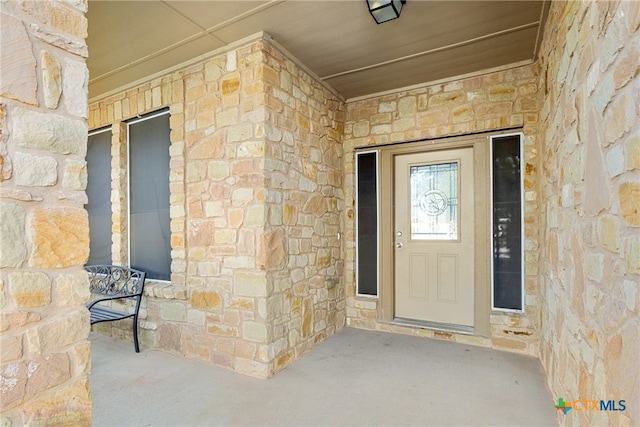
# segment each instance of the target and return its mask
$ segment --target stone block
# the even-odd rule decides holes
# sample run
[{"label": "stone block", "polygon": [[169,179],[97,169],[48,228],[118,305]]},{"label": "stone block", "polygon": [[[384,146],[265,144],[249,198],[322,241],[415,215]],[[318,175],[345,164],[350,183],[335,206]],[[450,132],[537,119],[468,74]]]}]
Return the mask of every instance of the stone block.
[{"label": "stone block", "polygon": [[636,169],[640,169],[640,132],[636,132],[625,141],[624,146],[625,167],[629,170]]},{"label": "stone block", "polygon": [[21,358],[23,355],[22,334],[15,335],[11,335],[3,334],[0,338],[0,360],[4,363],[12,361]]},{"label": "stone block", "polygon": [[266,363],[263,363],[249,359],[239,358],[241,357],[236,357],[235,360],[234,368],[236,371],[260,378],[268,378],[271,374],[270,364]]},{"label": "stone block", "polygon": [[23,207],[17,204],[0,201],[0,267],[20,267],[26,259],[27,253],[25,234],[25,212]]},{"label": "stone block", "polygon": [[[265,154],[265,145],[264,141],[247,141],[240,144],[237,149],[237,155],[239,158],[254,157],[263,157]],[[252,136],[252,124],[244,124],[243,127],[242,134],[239,136],[240,140],[245,140]],[[229,138],[231,138],[232,130],[230,130],[228,136],[230,142],[234,140]]]},{"label": "stone block", "polygon": [[[253,205],[248,207],[244,220],[244,226],[250,227],[263,226],[265,225],[265,213],[266,207],[263,205]],[[241,200],[240,198],[235,200]]]},{"label": "stone block", "polygon": [[82,265],[87,261],[89,249],[89,228],[87,211],[83,209],[65,208],[50,209],[46,208],[39,208],[33,210],[29,223],[33,248],[33,253],[29,261],[30,266],[38,268],[61,268]]},{"label": "stone block", "polygon": [[515,100],[517,96],[517,89],[513,84],[503,83],[505,84],[494,85],[489,87],[488,89],[489,101],[504,101]]},{"label": "stone block", "polygon": [[603,215],[598,218],[598,225],[597,229],[599,241],[604,248],[612,252],[619,252],[619,233],[620,229],[618,221],[616,217],[609,215]]},{"label": "stone block", "polygon": [[63,188],[78,191],[83,191],[86,189],[88,176],[87,172],[86,163],[85,161],[72,160],[66,159],[63,178],[62,182]]},{"label": "stone block", "polygon": [[625,247],[625,251],[627,266],[629,272],[634,273],[640,273],[640,238],[637,234],[627,239]]},{"label": "stone block", "polygon": [[161,324],[159,329],[160,337],[158,345],[161,349],[165,350],[181,355],[183,354],[183,347],[182,328],[178,325],[167,323]]},{"label": "stone block", "polygon": [[43,187],[56,185],[57,180],[57,162],[54,158],[47,156],[36,156],[22,152],[16,152],[14,159],[14,168],[17,184],[22,186],[37,187]]},{"label": "stone block", "polygon": [[214,291],[206,290],[194,290],[191,294],[191,298],[190,302],[192,307],[208,311],[220,311],[222,308],[222,299],[219,293]]},{"label": "stone block", "polygon": [[603,277],[604,260],[604,256],[599,253],[589,253],[586,257],[586,275],[588,279],[593,280],[597,282],[601,281]]},{"label": "stone block", "polygon": [[640,182],[624,182],[619,186],[618,191],[621,214],[628,223],[633,226],[640,226]]},{"label": "stone block", "polygon": [[355,123],[353,126],[353,136],[357,138],[361,137],[365,137],[368,136],[369,132],[369,121],[360,121],[362,122]]},{"label": "stone block", "polygon": [[[24,311],[13,311],[6,313],[2,313],[0,316],[0,332],[5,332],[14,329],[21,328],[27,325],[40,321],[41,317],[40,315],[34,312],[30,311]],[[2,287],[0,282],[0,284],[0,290]]]},{"label": "stone block", "polygon": [[72,119],[67,117],[48,113],[42,113],[17,107],[13,109],[13,135],[15,143],[20,146],[41,151],[49,151],[64,154],[74,154],[84,157],[86,154],[88,129],[85,121]]},{"label": "stone block", "polygon": [[261,323],[251,322],[245,321],[243,324],[243,338],[249,341],[257,342],[262,343],[270,343],[270,333],[269,335],[267,324]]},{"label": "stone block", "polygon": [[225,76],[221,83],[221,90],[223,95],[227,95],[238,92],[240,87],[240,82],[241,84],[239,73],[236,72],[229,75]]},{"label": "stone block", "polygon": [[186,308],[184,304],[177,302],[161,302],[160,305],[160,316],[162,320],[182,322],[186,321]]},{"label": "stone block", "polygon": [[466,99],[466,94],[462,91],[452,91],[443,93],[435,94],[429,97],[428,104],[429,109],[446,106],[447,107],[456,106],[462,104]]},{"label": "stone block", "polygon": [[17,308],[42,307],[51,303],[51,282],[48,276],[41,272],[30,272],[22,271],[9,274],[9,286],[11,295]]},{"label": "stone block", "polygon": [[238,328],[234,326],[228,326],[216,324],[212,324],[207,327],[207,333],[213,335],[220,337],[238,337],[240,334]]},{"label": "stone block", "polygon": [[264,233],[259,236],[258,246],[257,261],[258,268],[261,270],[269,270],[273,269],[278,270],[283,268],[287,265],[288,259],[288,252],[286,246],[286,237],[283,230],[279,229],[275,231]]},{"label": "stone block", "polygon": [[38,326],[36,330],[37,336],[28,340],[29,344],[29,350],[31,353],[38,352],[46,353],[53,352],[66,347],[86,340],[90,331],[89,315],[88,311],[83,307],[75,307],[75,309],[64,312],[59,312],[57,316],[48,322]]},{"label": "stone block", "polygon": [[234,272],[234,293],[239,296],[259,297],[268,295],[267,282],[266,276],[264,272]]},{"label": "stone block", "polygon": [[2,37],[0,41],[0,76],[0,95],[32,105],[37,105],[37,92],[36,61],[29,36],[23,22],[13,16],[2,13],[0,17],[2,24]]},{"label": "stone block", "polygon": [[[227,131],[227,142],[240,142],[245,141],[252,137],[253,137],[253,123],[243,123],[238,125],[229,125],[229,129]],[[254,157],[247,152],[245,155],[250,157]]]},{"label": "stone block", "polygon": [[50,109],[56,109],[62,92],[62,78],[60,65],[56,58],[49,51],[43,50],[41,53],[41,58],[42,76],[43,84],[42,88],[44,93],[45,106]]},{"label": "stone block", "polygon": [[226,127],[234,125],[238,123],[238,112],[237,108],[230,108],[230,109],[223,111],[215,115],[216,122],[216,126],[219,128]]},{"label": "stone block", "polygon": [[313,300],[309,298],[305,298],[302,302],[302,325],[301,334],[303,339],[309,338],[313,334],[314,316],[313,304]]},{"label": "stone block", "polygon": [[625,303],[628,309],[632,311],[636,311],[638,298],[638,289],[639,285],[636,281],[628,280],[623,281],[623,290],[625,299]]},{"label": "stone block", "polygon": [[237,231],[233,229],[216,229],[214,236],[214,241],[218,244],[232,244],[236,242]]},{"label": "stone block", "polygon": [[24,405],[23,409],[25,425],[46,425],[89,426],[91,423],[91,397],[89,383],[85,375],[76,381],[54,391],[56,392],[44,393]]},{"label": "stone block", "polygon": [[492,348],[495,348],[511,350],[516,350],[521,351],[526,349],[526,343],[522,341],[506,338],[499,338],[495,337],[491,339]]},{"label": "stone block", "polygon": [[228,177],[230,174],[229,162],[225,160],[215,160],[208,162],[208,175],[211,179],[216,180],[222,180]]}]

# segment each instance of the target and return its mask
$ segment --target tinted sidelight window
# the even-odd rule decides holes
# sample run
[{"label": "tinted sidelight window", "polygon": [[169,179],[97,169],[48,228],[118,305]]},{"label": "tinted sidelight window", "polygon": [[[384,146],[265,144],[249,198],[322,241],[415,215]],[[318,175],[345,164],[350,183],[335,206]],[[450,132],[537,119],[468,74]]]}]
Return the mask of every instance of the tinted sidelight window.
[{"label": "tinted sidelight window", "polygon": [[111,142],[112,134],[109,128],[90,133],[88,137],[87,160],[87,169],[88,177],[86,190],[89,202],[85,205],[89,216],[90,240],[90,253],[87,265],[112,264],[111,249],[112,237],[112,212],[110,199],[111,195]]},{"label": "tinted sidelight window", "polygon": [[356,158],[356,209],[357,243],[357,294],[377,296],[378,288],[378,226],[377,152],[367,152],[365,153],[357,153]]},{"label": "tinted sidelight window", "polygon": [[493,245],[493,308],[519,311],[523,309],[523,226],[522,179],[521,164],[522,156],[520,135],[492,137],[492,152],[493,200],[492,209]]},{"label": "tinted sidelight window", "polygon": [[129,254],[131,267],[145,271],[149,279],[170,280],[170,228],[169,205],[169,156],[170,136],[169,111],[162,111],[128,123],[129,151]]}]

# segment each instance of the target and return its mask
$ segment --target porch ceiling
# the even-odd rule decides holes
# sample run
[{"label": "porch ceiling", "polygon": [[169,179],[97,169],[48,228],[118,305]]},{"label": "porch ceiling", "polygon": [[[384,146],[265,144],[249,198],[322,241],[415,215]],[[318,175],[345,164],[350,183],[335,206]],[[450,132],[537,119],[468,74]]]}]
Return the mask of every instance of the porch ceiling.
[{"label": "porch ceiling", "polygon": [[163,1],[110,1],[90,0],[88,13],[89,27],[88,43],[90,55],[88,62],[90,73],[89,96],[94,99],[139,80],[264,30],[307,67],[347,99],[476,72],[510,64],[535,60],[540,39],[539,32],[544,15],[545,1],[442,1],[408,0],[399,19],[378,25],[372,20],[364,0]]}]

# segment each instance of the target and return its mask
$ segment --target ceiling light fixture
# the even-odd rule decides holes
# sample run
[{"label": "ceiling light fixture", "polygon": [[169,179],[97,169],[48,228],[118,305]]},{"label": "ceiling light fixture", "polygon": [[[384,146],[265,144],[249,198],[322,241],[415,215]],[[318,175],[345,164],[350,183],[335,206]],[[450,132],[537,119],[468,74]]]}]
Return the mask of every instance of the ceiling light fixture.
[{"label": "ceiling light fixture", "polygon": [[378,25],[379,24],[395,19],[399,17],[403,6],[406,2],[406,0],[367,0],[369,11]]}]

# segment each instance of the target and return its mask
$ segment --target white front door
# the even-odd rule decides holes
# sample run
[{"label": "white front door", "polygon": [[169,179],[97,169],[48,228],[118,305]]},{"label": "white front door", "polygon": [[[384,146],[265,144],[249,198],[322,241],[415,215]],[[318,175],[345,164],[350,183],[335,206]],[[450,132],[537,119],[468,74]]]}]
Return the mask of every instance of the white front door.
[{"label": "white front door", "polygon": [[394,159],[395,179],[394,235],[395,251],[394,272],[395,290],[395,318],[418,321],[467,326],[474,326],[474,248],[475,244],[473,147],[398,155]]}]

